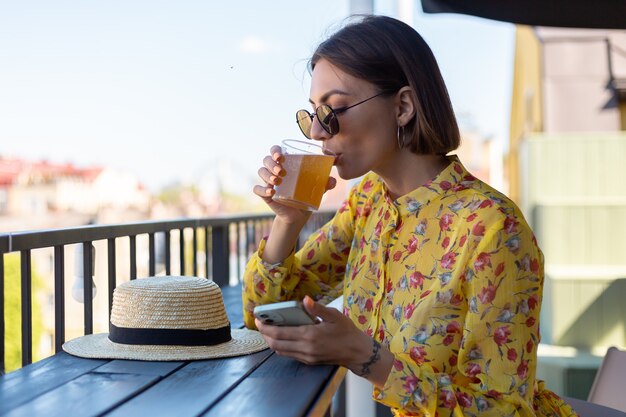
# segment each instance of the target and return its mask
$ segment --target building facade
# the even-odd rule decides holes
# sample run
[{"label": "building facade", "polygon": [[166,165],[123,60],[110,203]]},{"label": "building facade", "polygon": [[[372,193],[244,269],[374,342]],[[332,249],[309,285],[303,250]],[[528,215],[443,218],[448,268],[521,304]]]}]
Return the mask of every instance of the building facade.
[{"label": "building facade", "polygon": [[626,183],[621,172],[626,156],[626,31],[532,27],[519,26],[517,30],[508,161],[509,165],[510,194],[518,202],[532,226],[545,255],[545,279],[542,318],[542,340],[538,373],[557,393],[579,398],[585,398],[602,357],[609,346],[626,347],[626,308],[622,301],[626,296],[626,244],[623,238],[626,233]]}]

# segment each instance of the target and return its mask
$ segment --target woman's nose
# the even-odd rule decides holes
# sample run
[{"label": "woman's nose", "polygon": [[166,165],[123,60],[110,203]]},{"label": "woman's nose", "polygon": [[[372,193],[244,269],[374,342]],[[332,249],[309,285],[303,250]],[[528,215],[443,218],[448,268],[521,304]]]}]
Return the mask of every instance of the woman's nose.
[{"label": "woman's nose", "polygon": [[317,116],[318,115],[314,115],[312,119],[312,123],[310,131],[311,139],[324,141],[323,140],[330,139],[331,135],[322,127]]}]

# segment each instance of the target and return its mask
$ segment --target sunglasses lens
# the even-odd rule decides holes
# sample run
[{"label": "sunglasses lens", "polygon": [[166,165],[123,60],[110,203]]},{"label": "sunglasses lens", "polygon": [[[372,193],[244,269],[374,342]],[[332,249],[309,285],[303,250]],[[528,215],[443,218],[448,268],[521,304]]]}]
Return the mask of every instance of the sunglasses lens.
[{"label": "sunglasses lens", "polygon": [[306,137],[310,139],[311,137],[312,115],[308,111],[304,110],[299,110],[296,114],[297,123],[302,132]]},{"label": "sunglasses lens", "polygon": [[320,105],[316,110],[316,114],[321,125],[327,133],[333,135],[338,133],[339,127],[337,118],[334,112],[330,106],[326,105]]}]

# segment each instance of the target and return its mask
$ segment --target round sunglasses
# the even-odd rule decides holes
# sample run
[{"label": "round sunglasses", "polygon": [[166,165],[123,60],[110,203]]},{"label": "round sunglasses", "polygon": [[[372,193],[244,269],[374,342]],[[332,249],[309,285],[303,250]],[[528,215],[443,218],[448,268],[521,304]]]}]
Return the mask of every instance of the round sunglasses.
[{"label": "round sunglasses", "polygon": [[311,133],[311,129],[313,122],[313,118],[317,117],[319,122],[322,127],[328,134],[333,135],[337,134],[339,131],[339,124],[337,116],[338,115],[350,109],[366,102],[386,93],[382,92],[352,105],[335,109],[326,104],[322,104],[315,109],[314,114],[304,109],[298,110],[296,113],[296,120],[299,127],[302,132],[307,138],[312,139]]}]

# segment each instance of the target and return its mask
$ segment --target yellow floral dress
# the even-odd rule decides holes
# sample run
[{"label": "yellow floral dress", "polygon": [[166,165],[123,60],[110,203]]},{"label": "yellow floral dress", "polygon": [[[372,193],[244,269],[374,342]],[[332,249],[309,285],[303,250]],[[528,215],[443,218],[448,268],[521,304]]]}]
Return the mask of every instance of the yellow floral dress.
[{"label": "yellow floral dress", "polygon": [[396,357],[384,387],[373,392],[374,399],[392,408],[396,415],[442,416],[576,416],[571,408],[535,378],[543,279],[543,256],[530,229],[518,208],[505,196],[468,173],[456,157],[450,157],[450,164],[435,179],[392,202],[381,178],[371,172],[352,189],[348,198],[332,220],[311,236],[303,247],[280,264],[270,265],[259,259],[264,247],[264,240],[246,268],[243,296],[245,322],[248,327],[255,327],[252,312],[255,305],[310,296],[318,301],[344,294],[344,312],[360,329],[386,346]]}]

